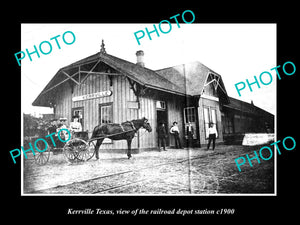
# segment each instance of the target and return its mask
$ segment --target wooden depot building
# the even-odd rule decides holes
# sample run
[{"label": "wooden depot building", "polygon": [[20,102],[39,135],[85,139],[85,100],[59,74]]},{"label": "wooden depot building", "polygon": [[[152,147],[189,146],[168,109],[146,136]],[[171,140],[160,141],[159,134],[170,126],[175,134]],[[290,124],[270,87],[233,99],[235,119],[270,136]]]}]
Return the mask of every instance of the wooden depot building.
[{"label": "wooden depot building", "polygon": [[[199,62],[188,63],[154,71],[144,66],[143,51],[136,52],[137,63],[129,62],[107,53],[102,40],[100,52],[73,63],[58,70],[58,71],[34,101],[33,106],[53,107],[55,118],[66,117],[70,124],[73,115],[79,115],[83,130],[88,130],[90,137],[95,125],[106,123],[119,123],[130,120],[145,117],[149,120],[153,131],[149,133],[141,129],[132,143],[132,149],[153,149],[159,145],[156,130],[159,122],[164,121],[169,131],[173,122],[177,120],[180,131],[181,142],[185,145],[185,133],[187,124],[190,120],[195,132],[194,139],[194,146],[206,145],[208,141],[208,126],[211,121],[216,127],[219,135],[216,142],[225,142],[234,140],[242,134],[249,132],[272,132],[274,128],[274,115],[267,112],[251,104],[237,100],[228,96],[221,76]],[[107,139],[101,148],[110,149],[127,149],[127,141],[112,141]],[[170,134],[167,142],[167,146],[174,146],[173,138]]]}]

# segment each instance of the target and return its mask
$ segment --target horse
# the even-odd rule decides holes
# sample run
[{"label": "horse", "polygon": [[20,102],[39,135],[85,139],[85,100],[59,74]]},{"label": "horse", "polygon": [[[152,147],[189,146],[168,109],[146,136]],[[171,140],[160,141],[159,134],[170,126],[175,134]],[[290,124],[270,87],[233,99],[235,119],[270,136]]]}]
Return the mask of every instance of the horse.
[{"label": "horse", "polygon": [[131,144],[136,132],[141,128],[144,128],[149,132],[153,131],[148,121],[144,116],[142,119],[138,119],[124,122],[120,124],[116,123],[110,123],[106,124],[98,125],[94,128],[91,139],[97,140],[95,147],[96,158],[98,161],[99,157],[99,150],[100,146],[105,138],[108,138],[112,140],[127,140],[127,147],[128,145],[127,155],[129,160],[131,157]]}]

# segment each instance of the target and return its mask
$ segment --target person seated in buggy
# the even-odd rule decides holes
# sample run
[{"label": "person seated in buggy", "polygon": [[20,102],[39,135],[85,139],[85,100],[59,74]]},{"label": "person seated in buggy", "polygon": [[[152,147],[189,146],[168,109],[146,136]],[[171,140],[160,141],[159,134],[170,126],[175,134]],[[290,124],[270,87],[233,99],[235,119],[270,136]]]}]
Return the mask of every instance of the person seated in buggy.
[{"label": "person seated in buggy", "polygon": [[[59,120],[59,124],[57,125],[56,134],[55,136],[57,136],[59,131],[62,129],[68,129],[66,123],[67,125],[67,118],[60,118]],[[69,135],[67,131],[64,130],[59,133],[61,141],[62,140],[67,140],[69,139]],[[64,145],[64,143],[60,141],[59,141],[57,146],[58,148],[62,148]]]},{"label": "person seated in buggy", "polygon": [[77,136],[81,134],[78,132],[82,132],[82,126],[80,122],[79,121],[79,117],[80,116],[77,115],[73,116],[73,122],[70,123],[70,130],[73,136],[73,133],[76,138]]},{"label": "person seated in buggy", "polygon": [[48,131],[48,135],[49,134],[56,132],[57,126],[57,119],[51,119],[50,121],[50,125],[47,130]]}]

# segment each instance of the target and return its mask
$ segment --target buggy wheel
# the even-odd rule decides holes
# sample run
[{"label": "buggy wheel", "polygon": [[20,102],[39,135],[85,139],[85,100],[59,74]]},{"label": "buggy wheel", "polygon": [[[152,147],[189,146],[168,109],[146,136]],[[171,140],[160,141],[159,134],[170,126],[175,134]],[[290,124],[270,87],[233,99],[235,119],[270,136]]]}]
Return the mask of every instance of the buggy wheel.
[{"label": "buggy wheel", "polygon": [[81,139],[76,138],[71,140],[66,143],[63,149],[64,156],[66,157],[68,161],[72,163],[76,162],[85,161],[85,156],[84,152],[87,151],[88,147],[88,146],[87,142]]},{"label": "buggy wheel", "polygon": [[86,161],[90,160],[94,155],[95,153],[95,148],[96,144],[94,143],[97,141],[93,140],[95,141],[89,141],[88,144],[88,149],[86,153]]},{"label": "buggy wheel", "polygon": [[85,145],[81,144],[78,152],[77,157],[77,158],[82,161],[87,161],[93,157],[95,152],[95,144],[92,142],[87,143],[87,142],[83,141],[85,142]]},{"label": "buggy wheel", "polygon": [[82,161],[87,161],[91,158],[93,157],[94,153],[95,146],[93,144],[89,143],[85,142],[87,141],[81,140],[85,143],[79,146],[79,150],[78,153],[77,158]]},{"label": "buggy wheel", "polygon": [[50,148],[47,148],[45,151],[41,152],[37,151],[36,153],[35,151],[34,157],[35,163],[37,163],[39,165],[44,165],[49,161],[50,155]]}]

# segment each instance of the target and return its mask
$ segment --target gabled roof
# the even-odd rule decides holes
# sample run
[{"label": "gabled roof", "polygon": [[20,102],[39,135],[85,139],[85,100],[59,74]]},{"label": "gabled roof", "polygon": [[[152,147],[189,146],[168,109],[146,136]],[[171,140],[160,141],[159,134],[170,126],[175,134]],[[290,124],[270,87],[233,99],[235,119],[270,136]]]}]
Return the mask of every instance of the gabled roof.
[{"label": "gabled roof", "polygon": [[127,76],[133,80],[147,87],[151,87],[152,88],[184,95],[185,93],[185,88],[184,86],[180,86],[161,76],[159,74],[152,70],[119,58],[108,54],[101,54],[101,60],[108,65]]},{"label": "gabled roof", "polygon": [[197,61],[194,62],[192,62],[171,67],[166,68],[164,69],[156,70],[157,73],[169,80],[176,85],[185,87],[186,94],[193,96],[201,96],[203,92],[204,87],[210,75],[214,75],[218,80],[215,81],[219,84],[217,90],[219,94],[227,104],[228,98],[226,90],[220,75],[207,67],[201,63]]},{"label": "gabled roof", "polygon": [[99,52],[93,55],[78,61],[63,68],[61,70],[65,69],[69,69],[72,67],[76,67],[88,63],[95,61],[95,64],[99,60],[110,66],[121,73],[127,76],[133,80],[143,85],[155,88],[159,88],[166,91],[173,91],[179,94],[186,94],[183,88],[171,82],[165,78],[161,76],[154,71],[145,67],[136,64],[119,58],[106,53]]},{"label": "gabled roof", "polygon": [[100,62],[109,66],[119,73],[114,75],[124,75],[138,83],[146,87],[147,87],[179,95],[190,96],[201,95],[206,81],[210,73],[215,74],[219,79],[218,83],[220,84],[221,88],[217,88],[219,93],[222,88],[223,92],[223,96],[227,99],[228,98],[221,76],[199,62],[195,62],[184,64],[155,71],[128,61],[119,58],[106,53],[106,52],[101,51],[97,53],[73,63],[60,69],[46,86],[33,103],[34,106],[50,106],[49,99],[51,95],[49,91],[52,91],[65,82],[71,80],[78,84],[80,83],[78,74],[79,68],[83,69],[84,67],[86,71],[81,73],[87,77],[89,73],[88,71],[93,72],[99,72],[97,70]]},{"label": "gabled roof", "polygon": [[[70,79],[76,82],[73,76],[78,71],[80,66],[88,65],[92,72],[97,72],[97,70],[91,70],[96,67],[99,62],[103,62],[117,71],[121,74],[127,76],[131,79],[144,86],[181,95],[185,95],[185,86],[179,86],[175,84],[167,79],[161,76],[154,71],[136,64],[102,52],[99,52],[95,54],[73,63],[60,69],[50,81],[36,99],[33,103],[34,106],[50,106],[43,100],[45,100],[43,95],[50,90],[58,86],[66,81]],[[69,75],[69,77],[66,76]]]}]

